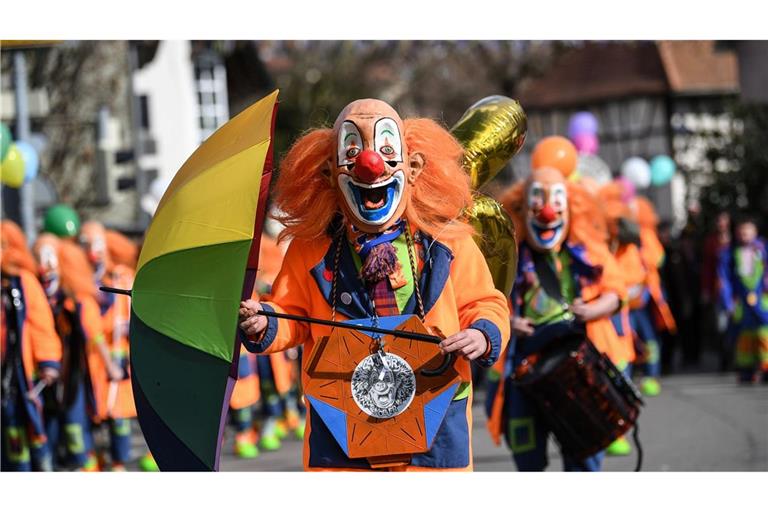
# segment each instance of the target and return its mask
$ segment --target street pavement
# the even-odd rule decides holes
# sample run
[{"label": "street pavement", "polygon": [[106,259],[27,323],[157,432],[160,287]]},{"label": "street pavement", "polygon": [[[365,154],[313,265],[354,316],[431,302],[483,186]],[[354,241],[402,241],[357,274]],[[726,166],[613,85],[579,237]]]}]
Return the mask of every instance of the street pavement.
[{"label": "street pavement", "polygon": [[[662,379],[663,390],[660,396],[648,398],[639,418],[639,435],[644,453],[643,471],[768,471],[768,385],[738,386],[734,374],[696,373],[669,376]],[[293,438],[284,441],[281,450],[274,452],[262,452],[258,458],[251,460],[237,459],[233,453],[233,432],[227,429],[220,466],[221,471],[299,471],[302,467],[302,442]],[[474,464],[476,471],[515,471],[514,466],[506,447],[493,445],[486,429],[482,389],[475,392],[473,436]],[[606,457],[604,465],[605,471],[633,471],[636,461],[636,450],[628,457]],[[549,471],[562,470],[562,461],[554,441],[549,441]],[[138,432],[135,438],[134,454],[138,456],[146,449]],[[136,470],[137,466],[135,462],[127,468]]]}]

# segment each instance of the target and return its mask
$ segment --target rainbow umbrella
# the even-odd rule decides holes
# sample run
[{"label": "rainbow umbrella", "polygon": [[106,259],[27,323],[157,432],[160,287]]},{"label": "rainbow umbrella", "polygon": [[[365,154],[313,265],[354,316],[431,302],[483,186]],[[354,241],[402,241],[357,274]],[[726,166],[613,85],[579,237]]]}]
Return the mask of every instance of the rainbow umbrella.
[{"label": "rainbow umbrella", "polygon": [[207,139],[180,168],[163,196],[145,236],[132,292],[131,355],[132,380],[139,421],[148,445],[161,470],[217,470],[222,436],[230,397],[236,378],[240,344],[237,335],[239,301],[251,295],[258,262],[259,244],[272,166],[272,141],[278,91],[274,91],[228,122]]}]

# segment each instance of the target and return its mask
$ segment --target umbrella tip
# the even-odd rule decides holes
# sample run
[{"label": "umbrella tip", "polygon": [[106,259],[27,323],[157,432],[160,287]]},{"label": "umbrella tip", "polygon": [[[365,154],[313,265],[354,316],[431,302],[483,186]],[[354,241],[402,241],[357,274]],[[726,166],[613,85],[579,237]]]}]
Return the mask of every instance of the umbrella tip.
[{"label": "umbrella tip", "polygon": [[100,285],[99,290],[104,292],[116,294],[121,294],[131,296],[132,292],[132,290],[128,290],[110,287],[105,286],[101,286]]}]

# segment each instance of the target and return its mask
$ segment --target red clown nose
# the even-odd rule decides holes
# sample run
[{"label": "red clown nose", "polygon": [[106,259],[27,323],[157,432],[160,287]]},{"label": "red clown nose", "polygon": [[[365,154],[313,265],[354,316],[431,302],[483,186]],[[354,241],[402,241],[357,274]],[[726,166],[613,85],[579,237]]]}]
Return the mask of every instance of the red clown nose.
[{"label": "red clown nose", "polygon": [[368,183],[373,183],[384,173],[385,167],[383,159],[377,152],[368,149],[361,152],[358,156],[355,163],[354,171],[359,180]]},{"label": "red clown nose", "polygon": [[556,219],[556,213],[552,207],[547,203],[540,211],[537,216],[539,221],[544,224],[548,224],[552,222]]}]

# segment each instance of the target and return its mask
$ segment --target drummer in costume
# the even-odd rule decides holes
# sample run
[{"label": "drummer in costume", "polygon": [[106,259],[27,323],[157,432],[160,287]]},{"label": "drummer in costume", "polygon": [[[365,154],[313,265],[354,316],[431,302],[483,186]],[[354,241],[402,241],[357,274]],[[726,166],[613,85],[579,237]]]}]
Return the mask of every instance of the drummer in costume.
[{"label": "drummer in costume", "polygon": [[[471,360],[489,367],[496,361],[510,334],[506,299],[496,290],[483,256],[471,237],[472,229],[459,219],[471,200],[468,175],[461,169],[462,148],[448,132],[429,119],[402,120],[392,107],[378,100],[358,100],[345,107],[332,129],[316,129],[297,141],[284,159],[277,187],[276,205],[285,213],[281,220],[287,227],[282,236],[293,237],[268,302],[246,301],[241,308],[241,329],[248,335],[247,349],[266,354],[304,344],[305,354],[311,354],[317,339],[332,334],[329,327],[290,320],[269,318],[255,313],[261,309],[331,320],[362,318],[384,321],[389,315],[422,314],[424,323],[448,335],[439,345],[444,352],[457,355],[450,368],[461,378],[428,451],[385,466],[394,470],[471,470]],[[305,469],[373,469],[368,460],[348,458],[313,405],[308,408],[303,462]],[[306,358],[301,374],[305,391],[311,382]],[[380,379],[373,386],[392,387]],[[388,365],[400,358],[382,358]],[[373,397],[386,402],[386,395]]]},{"label": "drummer in costume", "polygon": [[[609,318],[619,310],[626,292],[624,283],[615,261],[600,238],[599,231],[586,215],[572,216],[571,209],[578,203],[570,197],[588,193],[579,186],[567,183],[563,173],[552,165],[534,169],[526,182],[515,184],[502,198],[502,204],[512,216],[521,239],[517,279],[511,298],[513,311],[512,322],[513,338],[508,352],[496,368],[501,374],[492,399],[489,427],[493,438],[498,443],[503,432],[518,469],[522,471],[543,471],[548,464],[547,449],[549,429],[533,403],[511,380],[514,372],[531,350],[527,348],[538,344],[538,337],[546,326],[575,322],[586,325],[586,334],[598,350],[617,360],[626,352]],[[602,463],[602,452],[583,460],[572,460],[567,454],[563,455],[565,471],[599,471]],[[546,148],[548,141],[534,149],[534,155]],[[573,150],[565,140],[563,151]]]},{"label": "drummer in costume", "polygon": [[[94,374],[93,385],[95,404],[93,421],[99,426],[106,425],[108,431],[112,470],[123,470],[130,458],[131,446],[131,419],[136,417],[136,413],[128,368],[129,354],[129,343],[128,328],[130,317],[130,296],[99,292],[97,296],[107,348],[114,363],[123,369],[124,378],[118,382],[111,380],[98,352],[92,352],[89,358],[89,366]],[[90,261],[96,286],[105,286],[128,289],[133,285],[136,249],[132,242],[118,233],[111,232],[109,238],[103,224],[93,221],[82,224],[79,240]],[[122,261],[130,265],[117,263]]]},{"label": "drummer in costume", "polygon": [[53,317],[44,292],[36,276],[36,266],[21,229],[11,221],[3,220],[0,253],[2,264],[2,308],[0,320],[0,352],[2,359],[2,471],[49,471],[53,469],[52,453],[48,443],[45,429],[41,396],[42,387],[50,385],[58,379],[61,365],[62,350],[61,341],[55,330]]},{"label": "drummer in costume", "polygon": [[768,246],[765,240],[757,235],[756,221],[746,217],[735,224],[735,238],[731,245],[721,250],[719,257],[718,274],[720,285],[720,297],[724,310],[729,312],[731,325],[730,329],[734,332],[736,340],[735,366],[739,372],[739,381],[743,383],[757,382],[762,374],[762,382],[768,382]]},{"label": "drummer in costume", "polygon": [[62,438],[67,457],[67,464],[81,470],[98,471],[91,428],[91,420],[97,408],[94,392],[94,381],[101,376],[95,366],[95,362],[104,367],[111,381],[118,382],[124,378],[124,370],[112,360],[105,338],[92,272],[85,253],[72,240],[61,240],[54,236],[46,233],[37,238],[33,251],[39,266],[40,278],[54,314],[57,331],[63,342],[64,354],[63,361],[62,392],[49,395],[49,404],[53,401],[53,413],[46,418],[48,436],[55,450]]}]

